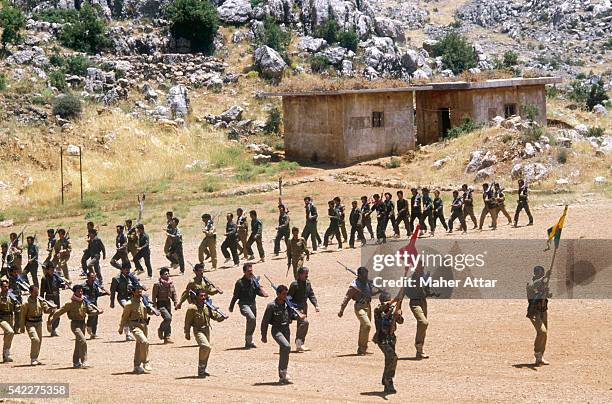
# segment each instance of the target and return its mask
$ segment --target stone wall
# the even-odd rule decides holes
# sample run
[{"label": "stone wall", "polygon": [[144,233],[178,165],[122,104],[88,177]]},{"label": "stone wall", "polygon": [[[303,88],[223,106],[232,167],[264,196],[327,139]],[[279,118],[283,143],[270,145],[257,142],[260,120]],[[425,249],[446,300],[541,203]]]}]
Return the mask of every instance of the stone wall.
[{"label": "stone wall", "polygon": [[[368,159],[404,153],[414,148],[415,140],[412,93],[388,93],[298,96],[283,96],[283,106],[285,137],[285,152],[288,159],[315,161],[340,165],[344,165]],[[372,112],[383,112],[383,127],[372,128]]]},{"label": "stone wall", "polygon": [[[414,127],[413,92],[391,93],[351,94],[344,95],[344,116],[345,120],[344,145],[345,164],[347,164],[372,158],[402,154],[415,148],[416,139]],[[383,127],[372,127],[372,112],[383,112]]]},{"label": "stone wall", "polygon": [[546,126],[546,98],[544,85],[527,86],[502,87],[492,88],[458,90],[450,89],[416,92],[417,128],[417,143],[422,144],[429,144],[439,140],[441,131],[440,115],[438,111],[442,108],[450,108],[450,115],[451,127],[458,126],[465,115],[470,115],[477,123],[488,123],[496,116],[504,116],[504,105],[509,104],[516,104],[516,114],[523,115],[522,106],[529,104],[534,105],[538,110],[537,122]]}]

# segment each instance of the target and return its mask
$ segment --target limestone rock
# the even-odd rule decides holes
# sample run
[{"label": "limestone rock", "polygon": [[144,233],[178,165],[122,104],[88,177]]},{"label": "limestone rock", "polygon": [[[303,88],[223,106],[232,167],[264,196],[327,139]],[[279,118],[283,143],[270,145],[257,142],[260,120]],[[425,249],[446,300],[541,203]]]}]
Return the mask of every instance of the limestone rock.
[{"label": "limestone rock", "polygon": [[177,85],[170,88],[167,95],[167,102],[169,106],[171,114],[173,118],[181,118],[185,117],[188,113],[189,109],[189,103],[188,92],[187,88],[183,85]]},{"label": "limestone rock", "polygon": [[271,48],[264,45],[255,50],[254,55],[254,60],[256,68],[266,77],[278,79],[281,78],[284,71],[287,65],[278,52]]},{"label": "limestone rock", "polygon": [[219,19],[223,22],[227,24],[242,24],[247,22],[251,17],[253,9],[249,0],[226,0],[218,9]]}]

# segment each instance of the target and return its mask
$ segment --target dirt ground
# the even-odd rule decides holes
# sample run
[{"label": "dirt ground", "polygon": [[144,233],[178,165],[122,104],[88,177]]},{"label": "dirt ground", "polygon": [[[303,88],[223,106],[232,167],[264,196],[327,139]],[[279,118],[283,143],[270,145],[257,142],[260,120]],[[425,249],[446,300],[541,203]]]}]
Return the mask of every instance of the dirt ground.
[{"label": "dirt ground", "polygon": [[[150,401],[155,402],[200,402],[204,400],[220,402],[397,402],[410,400],[421,402],[612,402],[612,302],[608,300],[552,300],[549,307],[549,333],[546,356],[551,366],[532,368],[534,329],[525,317],[526,300],[428,300],[429,324],[425,347],[430,359],[416,362],[414,346],[415,322],[409,310],[405,310],[407,321],[397,329],[399,362],[395,382],[398,394],[385,396],[380,383],[384,356],[374,344],[369,345],[372,355],[356,357],[358,324],[350,304],[341,320],[336,315],[352,276],[337,264],[339,260],[354,268],[360,264],[359,250],[332,251],[318,252],[309,262],[310,278],[321,307],[321,313],[310,312],[310,329],[306,344],[312,352],[291,354],[289,368],[294,385],[277,385],[278,347],[270,337],[267,345],[260,342],[259,322],[255,336],[258,349],[244,351],[244,318],[236,311],[212,329],[213,350],[209,362],[210,377],[202,380],[196,378],[198,350],[193,341],[185,341],[182,330],[185,308],[175,313],[173,324],[174,345],[163,345],[155,334],[160,318],[153,318],[149,327],[153,373],[146,375],[131,375],[134,343],[117,334],[120,308],[110,309],[108,297],[100,298],[101,306],[107,311],[100,317],[99,340],[89,341],[89,362],[94,366],[86,370],[72,370],[71,365],[73,339],[67,318],[62,318],[58,338],[44,338],[40,358],[44,366],[29,367],[29,342],[26,335],[16,335],[13,345],[14,364],[0,364],[2,382],[69,382],[72,402]],[[360,186],[321,182],[296,186],[286,190],[285,200],[290,206],[293,224],[303,225],[301,196],[315,194],[320,214],[324,214],[325,200],[336,194],[344,196],[348,207],[350,198],[380,191]],[[610,224],[593,221],[596,208],[601,218],[609,218],[612,213],[611,201],[595,201],[583,205],[571,206],[563,235],[567,237],[608,238]],[[267,289],[271,292],[262,274],[266,274],[279,283],[288,283],[285,257],[271,257],[277,194],[263,194],[248,199],[263,214],[268,261],[254,267]],[[441,234],[435,237],[502,238],[528,238],[544,245],[545,230],[558,219],[563,207],[550,204],[534,210],[535,226],[513,229],[504,224],[497,231],[471,232],[466,236]],[[243,274],[239,268],[223,268],[207,275],[226,292],[214,297],[215,304],[227,311],[234,282]],[[192,206],[184,215],[186,230],[185,258],[194,262],[197,256],[196,219],[208,206]],[[154,268],[167,264],[162,254],[162,235],[158,230],[152,232]],[[83,242],[73,229],[75,247],[71,265],[76,271]],[[100,232],[110,252],[114,243],[112,223]],[[182,290],[191,277],[189,268],[188,275],[172,277],[178,290]],[[103,266],[107,288],[115,271],[106,260]],[[509,268],[526,281],[530,278],[531,268]],[[225,207],[234,209],[247,199],[226,200]],[[258,298],[258,321],[262,315],[267,299]],[[159,229],[165,222],[162,214],[150,221]],[[327,220],[320,220],[319,231],[323,233]],[[61,301],[68,301],[70,294],[65,290]],[[149,288],[154,280],[141,279]],[[551,256],[543,253],[542,260],[547,263]]]}]

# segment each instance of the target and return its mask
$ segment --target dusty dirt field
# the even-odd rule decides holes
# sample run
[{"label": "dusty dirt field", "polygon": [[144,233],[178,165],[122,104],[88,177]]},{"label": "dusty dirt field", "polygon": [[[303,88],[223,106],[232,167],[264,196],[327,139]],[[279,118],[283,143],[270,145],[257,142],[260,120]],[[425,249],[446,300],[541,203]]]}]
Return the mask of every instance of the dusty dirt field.
[{"label": "dusty dirt field", "polygon": [[[58,338],[44,338],[40,358],[45,365],[34,368],[29,366],[29,341],[26,335],[16,335],[13,346],[14,364],[0,364],[2,382],[69,382],[72,402],[114,402],[126,400],[141,402],[200,402],[207,399],[222,402],[397,402],[409,400],[424,402],[517,402],[612,402],[612,300],[552,300],[549,312],[549,335],[546,356],[552,366],[532,368],[534,328],[525,317],[526,300],[429,300],[429,326],[425,348],[431,359],[415,361],[413,343],[416,324],[410,312],[405,310],[407,321],[397,330],[399,363],[395,384],[399,394],[383,396],[380,382],[384,358],[376,346],[370,345],[371,356],[356,357],[358,323],[349,305],[342,319],[337,318],[338,309],[352,276],[335,263],[339,260],[354,268],[360,263],[359,249],[315,254],[307,265],[311,268],[311,280],[321,306],[321,313],[310,312],[310,329],[307,342],[312,352],[291,354],[289,370],[295,384],[284,386],[277,385],[278,347],[270,337],[267,345],[260,342],[259,323],[256,335],[257,350],[243,350],[244,319],[236,310],[227,321],[214,325],[212,332],[213,349],[209,364],[210,377],[204,380],[196,379],[197,348],[192,341],[185,341],[182,330],[185,308],[175,313],[173,324],[175,345],[163,345],[155,334],[160,318],[153,318],[149,330],[153,374],[131,375],[134,344],[116,333],[121,308],[110,310],[108,297],[101,298],[101,306],[107,310],[100,319],[99,340],[89,341],[89,360],[93,367],[87,370],[72,370],[71,365],[73,339],[67,319],[63,317]],[[290,207],[293,224],[303,226],[301,196],[315,193],[320,214],[324,213],[324,201],[335,193],[344,196],[348,207],[351,198],[380,191],[370,188],[329,183],[316,183],[288,188],[285,199]],[[609,223],[595,223],[593,211],[598,209],[600,218],[609,218],[612,213],[612,202],[602,201],[571,207],[563,237],[609,238]],[[285,259],[271,257],[277,194],[265,194],[252,197],[263,216],[268,261],[255,266],[258,275],[268,274],[276,282],[287,282]],[[545,229],[557,220],[562,208],[555,206],[535,209],[536,226],[512,229],[503,224],[496,232],[470,232],[467,237],[484,238],[533,238],[544,245]],[[234,282],[243,274],[239,268],[217,270],[207,275],[226,292],[214,298],[215,303],[227,311]],[[190,208],[183,223],[190,222],[185,243],[185,258],[194,262],[197,256],[196,219],[208,207],[203,205]],[[162,254],[162,234],[154,231],[164,224],[163,215],[153,219],[154,268],[167,264]],[[82,243],[73,227],[75,250],[71,263],[76,274]],[[111,255],[114,222],[101,231]],[[192,278],[189,269],[187,276],[173,276],[178,291]],[[107,287],[115,271],[106,260],[103,266]],[[532,268],[508,268],[527,281]],[[229,209],[245,203],[245,199],[224,201]],[[269,299],[258,298],[259,320]],[[320,220],[319,231],[323,234],[327,220]],[[465,237],[456,233],[439,237]],[[69,299],[69,292],[63,292],[62,301]],[[549,262],[550,255],[543,255],[543,262]],[[149,287],[153,281],[143,279]]]}]

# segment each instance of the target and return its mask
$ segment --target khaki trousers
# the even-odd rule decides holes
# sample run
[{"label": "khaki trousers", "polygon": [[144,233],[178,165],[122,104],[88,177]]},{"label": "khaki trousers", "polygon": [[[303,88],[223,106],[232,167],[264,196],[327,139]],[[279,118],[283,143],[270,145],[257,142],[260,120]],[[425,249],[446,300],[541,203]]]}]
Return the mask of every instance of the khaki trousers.
[{"label": "khaki trousers", "polygon": [[409,303],[413,315],[417,322],[417,327],[415,339],[415,347],[418,352],[423,352],[423,347],[425,339],[428,326],[427,313],[427,303],[426,299],[411,299]]},{"label": "khaki trousers", "polygon": [[536,311],[534,316],[530,319],[536,331],[536,337],[534,343],[534,353],[544,353],[546,347],[547,335],[547,311]]},{"label": "khaki trousers", "polygon": [[371,327],[371,322],[372,316],[371,311],[371,307],[369,303],[361,304],[356,302],[354,306],[355,314],[360,323],[358,345],[358,351],[361,353],[365,353],[367,349]]},{"label": "khaki trousers", "polygon": [[238,231],[237,236],[237,244],[238,256],[243,255],[246,260],[248,257],[247,238],[247,232],[245,231]]},{"label": "khaki trousers", "polygon": [[147,324],[134,324],[130,325],[130,329],[136,341],[134,356],[134,367],[144,365],[149,363],[149,342],[147,338]]},{"label": "khaki trousers", "polygon": [[304,257],[303,255],[299,258],[297,259],[293,259],[292,257],[292,263],[291,261],[293,271],[294,279],[297,279],[297,273],[299,268],[303,267],[304,261]]},{"label": "khaki trousers", "polygon": [[73,364],[83,363],[87,361],[87,344],[85,334],[85,321],[79,321],[71,320],[71,330],[75,337],[75,344],[73,354]]},{"label": "khaki trousers", "polygon": [[482,211],[480,218],[479,225],[479,229],[482,229],[487,214],[490,214],[492,219],[492,225],[493,229],[496,229],[497,225],[497,220],[498,214],[499,212],[497,208],[488,208],[485,204],[485,206]]},{"label": "khaki trousers", "polygon": [[198,254],[199,262],[203,264],[206,255],[210,256],[213,269],[217,267],[216,238],[207,237],[202,240],[199,246],[198,250]]},{"label": "khaki trousers", "polygon": [[209,357],[211,352],[210,337],[210,330],[207,326],[205,329],[197,331],[194,330],[195,339],[199,347],[199,366],[206,367],[208,362]]},{"label": "khaki trousers", "polygon": [[69,254],[68,256],[62,257],[60,257],[57,264],[63,275],[65,279],[70,280],[68,265],[68,262],[70,258]]},{"label": "khaki trousers", "polygon": [[4,321],[0,321],[0,329],[2,329],[4,334],[3,341],[3,350],[10,350],[12,345],[13,335],[14,337],[14,331],[9,321],[8,321],[2,320]]},{"label": "khaki trousers", "polygon": [[26,321],[25,326],[31,342],[30,359],[34,360],[38,359],[39,354],[42,340],[42,322],[33,323]]}]

